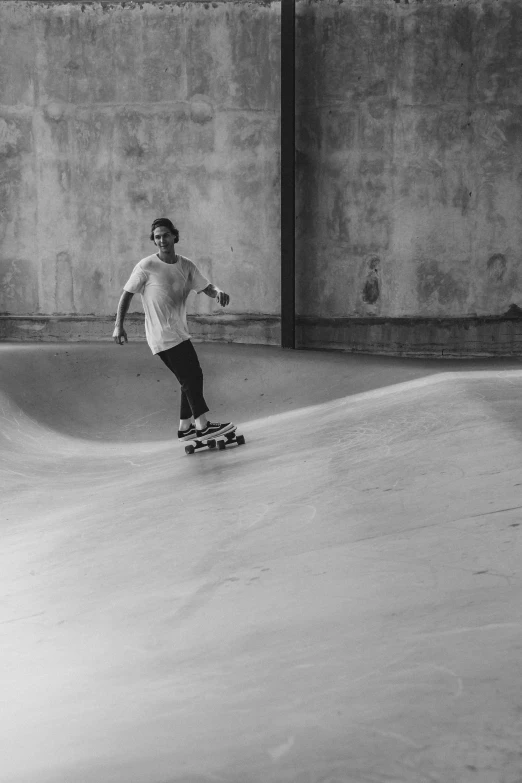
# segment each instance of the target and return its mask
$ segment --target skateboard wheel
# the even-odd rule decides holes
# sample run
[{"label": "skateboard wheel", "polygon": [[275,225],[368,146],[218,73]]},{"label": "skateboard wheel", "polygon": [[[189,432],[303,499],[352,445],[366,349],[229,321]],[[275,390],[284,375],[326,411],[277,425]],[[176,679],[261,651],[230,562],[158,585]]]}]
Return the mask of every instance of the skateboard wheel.
[{"label": "skateboard wheel", "polygon": [[236,439],[238,445],[244,445],[245,443],[245,437],[242,435],[238,435]]},{"label": "skateboard wheel", "polygon": [[186,455],[187,454],[193,454],[195,450],[195,447],[192,445],[187,445],[185,448]]},{"label": "skateboard wheel", "polygon": [[221,440],[220,439],[217,443],[218,448],[219,450],[223,450],[226,448],[226,444],[225,441]]},{"label": "skateboard wheel", "polygon": [[213,449],[216,448],[216,441],[215,439],[211,439],[207,441],[207,444],[209,449]]}]

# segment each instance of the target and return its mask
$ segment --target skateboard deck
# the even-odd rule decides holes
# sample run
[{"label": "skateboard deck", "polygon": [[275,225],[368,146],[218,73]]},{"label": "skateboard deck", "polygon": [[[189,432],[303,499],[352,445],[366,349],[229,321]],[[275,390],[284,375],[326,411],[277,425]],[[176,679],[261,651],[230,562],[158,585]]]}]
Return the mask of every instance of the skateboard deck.
[{"label": "skateboard deck", "polygon": [[192,454],[196,451],[206,448],[210,450],[214,449],[223,450],[230,444],[242,445],[246,442],[243,435],[237,433],[237,426],[232,427],[234,428],[222,433],[204,439],[196,438],[184,442],[186,454]]}]

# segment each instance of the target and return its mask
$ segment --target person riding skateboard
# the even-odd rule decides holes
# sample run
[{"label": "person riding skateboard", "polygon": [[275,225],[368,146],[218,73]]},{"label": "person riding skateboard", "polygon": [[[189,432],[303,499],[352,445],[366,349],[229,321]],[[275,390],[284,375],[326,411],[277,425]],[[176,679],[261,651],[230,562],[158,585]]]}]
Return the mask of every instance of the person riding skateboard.
[{"label": "person riding skateboard", "polygon": [[158,218],[152,222],[150,238],[158,248],[158,252],[142,259],[134,268],[123,290],[118,306],[113,340],[123,346],[128,340],[124,327],[124,320],[134,294],[141,294],[145,315],[146,339],[153,354],[158,356],[177,378],[181,387],[180,419],[178,437],[181,442],[197,438],[207,439],[234,429],[234,424],[209,422],[206,414],[210,411],[203,396],[203,373],[187,327],[186,314],[186,300],[192,290],[217,300],[220,306],[226,307],[231,299],[228,294],[212,285],[192,261],[175,253],[175,244],[179,242],[179,231],[168,218]]}]

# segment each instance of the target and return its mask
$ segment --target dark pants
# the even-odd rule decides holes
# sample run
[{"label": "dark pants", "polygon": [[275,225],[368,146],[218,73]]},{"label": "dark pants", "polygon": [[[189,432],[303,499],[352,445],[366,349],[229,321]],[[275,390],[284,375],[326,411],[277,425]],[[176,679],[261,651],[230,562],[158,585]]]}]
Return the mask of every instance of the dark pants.
[{"label": "dark pants", "polygon": [[181,396],[180,419],[196,418],[209,411],[203,396],[203,375],[195,349],[191,341],[187,340],[178,345],[157,354],[164,363],[175,375],[181,386]]}]

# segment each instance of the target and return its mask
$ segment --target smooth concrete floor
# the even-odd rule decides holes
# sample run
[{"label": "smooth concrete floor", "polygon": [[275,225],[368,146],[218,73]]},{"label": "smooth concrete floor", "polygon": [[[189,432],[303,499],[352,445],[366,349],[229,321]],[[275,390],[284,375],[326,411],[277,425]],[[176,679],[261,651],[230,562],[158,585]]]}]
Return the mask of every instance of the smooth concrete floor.
[{"label": "smooth concrete floor", "polygon": [[178,392],[175,380],[145,345],[1,343],[0,348],[0,507],[0,779],[1,783],[517,783],[522,780],[522,365],[520,361],[440,362],[308,352],[239,345],[198,345],[212,416],[236,420],[247,441],[245,446],[187,456],[176,441]]}]

